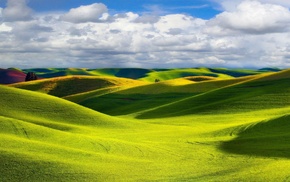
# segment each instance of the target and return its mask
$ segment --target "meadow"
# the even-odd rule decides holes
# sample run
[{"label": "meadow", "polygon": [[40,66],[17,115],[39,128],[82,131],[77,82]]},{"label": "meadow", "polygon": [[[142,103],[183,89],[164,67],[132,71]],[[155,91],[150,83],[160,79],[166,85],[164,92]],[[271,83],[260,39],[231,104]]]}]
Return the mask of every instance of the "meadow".
[{"label": "meadow", "polygon": [[[45,79],[0,86],[0,175],[0,181],[290,181],[290,155],[290,70],[274,70],[270,69],[256,70],[219,69],[199,68],[151,70],[141,69],[102,69],[98,70],[80,69],[54,69],[32,69],[40,75],[49,75]],[[155,83],[156,78],[161,80]]]}]

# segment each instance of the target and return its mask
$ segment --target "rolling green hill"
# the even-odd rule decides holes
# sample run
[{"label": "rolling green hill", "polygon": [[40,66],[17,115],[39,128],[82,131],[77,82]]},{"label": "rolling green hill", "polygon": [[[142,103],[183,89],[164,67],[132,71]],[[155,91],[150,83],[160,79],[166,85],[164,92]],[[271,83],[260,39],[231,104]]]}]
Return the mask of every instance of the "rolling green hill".
[{"label": "rolling green hill", "polygon": [[214,68],[188,68],[166,69],[154,69],[132,68],[106,68],[98,69],[76,68],[37,68],[33,69],[25,69],[21,71],[26,72],[35,72],[39,77],[44,78],[48,78],[64,76],[75,75],[101,76],[108,76],[119,77],[143,80],[153,82],[157,79],[161,80],[161,81],[190,76],[208,76],[221,79],[225,79],[244,76],[255,75],[267,72],[274,72],[281,71],[278,69],[273,69],[267,68],[259,70],[239,69]]},{"label": "rolling green hill", "polygon": [[[247,80],[255,77],[249,77],[243,77],[234,79],[222,80],[207,81],[199,82],[194,82],[185,78],[183,79],[176,79],[138,86],[106,94],[93,96],[83,100],[77,103],[82,105],[107,114],[114,115],[119,115],[130,114],[151,109],[155,107],[161,106],[165,104],[169,104],[183,99],[189,98],[193,96],[223,87],[237,83]],[[163,111],[166,113],[168,111]]]},{"label": "rolling green hill", "polygon": [[289,150],[290,148],[289,144],[290,136],[289,132],[290,126],[290,117],[288,114],[277,118],[266,120],[262,122],[255,123],[244,128],[238,133],[238,137],[231,141],[226,142],[220,147],[224,150],[228,152],[246,155],[255,156],[271,157],[290,158]]},{"label": "rolling green hill", "polygon": [[87,92],[99,89],[125,85],[144,84],[143,82],[129,79],[112,77],[96,76],[66,76],[62,77],[58,77],[27,82],[23,82],[9,85],[10,86],[23,89],[36,91],[56,96],[61,97]]},{"label": "rolling green hill", "polygon": [[97,69],[77,68],[37,68],[35,69],[26,69],[22,71],[27,72],[35,72],[39,77],[44,78],[48,78],[64,76],[73,75],[78,75],[99,76],[110,76],[127,78],[136,79],[144,77],[146,77],[146,74],[152,71],[153,70],[148,69],[136,68],[109,68]]},{"label": "rolling green hill", "polygon": [[288,181],[290,164],[289,148],[290,108],[290,71],[286,70],[275,73],[268,73],[229,79],[216,79],[198,82],[186,77],[151,83],[127,79],[119,79],[112,77],[63,77],[54,82],[60,86],[65,85],[64,89],[57,90],[64,98],[70,99],[76,103],[44,93],[43,88],[52,79],[33,81],[25,84],[27,88],[38,92],[4,86],[0,86],[0,181]]},{"label": "rolling green hill", "polygon": [[158,107],[138,116],[138,118],[146,118],[172,116],[177,116],[191,114],[197,114],[201,113],[210,114],[226,113],[245,112],[257,110],[276,108],[281,108],[290,106],[290,102],[289,91],[290,87],[289,83],[290,79],[290,70],[286,70],[276,73],[268,74],[264,75],[260,75],[253,79],[248,80],[232,85],[200,94],[195,96],[189,97],[179,101]]},{"label": "rolling green hill", "polygon": [[66,123],[69,124],[94,125],[107,125],[112,122],[109,120],[113,119],[105,115],[86,108],[80,106],[71,102],[44,94],[12,88],[1,86],[0,92],[1,98],[1,106],[0,110],[1,116],[32,122],[35,122],[39,124],[48,122],[52,120],[52,125],[56,121],[60,124]]}]

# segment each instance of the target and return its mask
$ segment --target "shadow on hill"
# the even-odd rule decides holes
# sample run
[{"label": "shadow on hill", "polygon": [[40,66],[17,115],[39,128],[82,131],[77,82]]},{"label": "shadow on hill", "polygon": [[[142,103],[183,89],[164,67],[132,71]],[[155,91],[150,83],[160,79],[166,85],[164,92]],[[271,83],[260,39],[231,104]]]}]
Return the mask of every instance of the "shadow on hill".
[{"label": "shadow on hill", "polygon": [[268,109],[290,107],[290,87],[289,82],[290,78],[285,78],[283,79],[279,79],[274,81],[270,80],[260,81],[251,81],[215,90],[209,92],[194,96],[175,102],[155,108],[146,112],[140,114],[137,118],[140,119],[147,119],[179,116],[195,114],[216,114],[237,113],[248,112],[256,110],[261,110]]},{"label": "shadow on hill", "polygon": [[130,114],[150,109],[156,107],[160,106],[160,105],[169,103],[194,95],[191,93],[163,93],[161,94],[113,94],[105,95],[98,97],[93,97],[83,101],[79,103],[79,104],[97,111],[103,113],[114,116]]},{"label": "shadow on hill", "polygon": [[260,122],[254,125],[248,127],[238,134],[238,137],[233,140],[223,143],[220,147],[220,149],[226,152],[238,154],[254,156],[273,157],[290,158],[290,152],[289,154],[290,146],[290,132],[289,134],[290,126],[290,114],[282,117],[263,122]]},{"label": "shadow on hill", "polygon": [[12,69],[0,69],[0,84],[10,84],[19,82],[23,82],[25,80],[26,74],[18,70]]},{"label": "shadow on hill", "polygon": [[120,77],[135,79],[138,79],[146,76],[146,74],[151,72],[151,70],[138,68],[122,68],[124,69],[120,69],[115,75],[115,76]]},{"label": "shadow on hill", "polygon": [[[109,81],[105,79],[99,78],[92,79],[89,77],[74,76],[66,79],[54,79],[47,82],[43,85],[44,88],[48,87],[54,87],[47,93],[58,97],[62,97],[74,94],[76,94],[93,90],[107,87],[114,86],[114,84]],[[56,84],[55,85],[57,86],[50,86],[52,85]]]},{"label": "shadow on hill", "polygon": [[255,70],[238,70],[232,69],[216,68],[209,68],[210,71],[214,73],[219,73],[229,75],[235,77],[239,77],[253,75],[258,74],[259,72]]}]

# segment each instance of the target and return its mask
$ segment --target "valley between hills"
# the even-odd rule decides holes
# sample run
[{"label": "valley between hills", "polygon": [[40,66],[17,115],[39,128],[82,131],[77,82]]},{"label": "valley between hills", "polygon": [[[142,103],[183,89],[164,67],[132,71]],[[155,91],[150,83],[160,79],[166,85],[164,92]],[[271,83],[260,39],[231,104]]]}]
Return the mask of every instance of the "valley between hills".
[{"label": "valley between hills", "polygon": [[[290,181],[290,70],[269,68],[257,70],[243,69],[209,68],[157,69],[121,68],[109,69],[52,68],[26,69],[9,68],[0,70],[0,140],[0,181]],[[24,81],[27,72],[33,72],[38,76],[38,80]]]}]

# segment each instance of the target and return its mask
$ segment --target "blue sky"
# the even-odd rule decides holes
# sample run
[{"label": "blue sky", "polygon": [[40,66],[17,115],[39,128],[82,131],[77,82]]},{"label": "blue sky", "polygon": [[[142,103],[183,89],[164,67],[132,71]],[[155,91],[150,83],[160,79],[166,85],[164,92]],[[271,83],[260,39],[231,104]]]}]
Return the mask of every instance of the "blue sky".
[{"label": "blue sky", "polygon": [[160,0],[119,0],[113,1],[109,0],[97,1],[89,0],[85,1],[77,0],[0,0],[0,68],[11,67],[28,68],[35,67],[86,67],[90,68],[111,67],[133,67],[156,68],[191,67],[224,67],[247,68],[278,67],[283,68],[290,67],[290,46],[289,42],[290,34],[290,1],[280,0],[171,0],[164,1]]},{"label": "blue sky", "polygon": [[[51,1],[43,0],[29,0],[28,5],[36,11],[40,12],[47,11],[67,11],[72,8],[76,8],[82,5],[89,5],[95,3],[103,3],[107,5],[111,12],[126,12],[130,11],[138,13],[144,13],[150,11],[154,8],[158,8],[166,13],[183,13],[193,15],[191,16],[207,19],[209,19],[221,12],[218,4],[212,1],[200,0],[144,0],[114,0],[116,1],[108,0],[98,0],[100,1],[92,0],[85,0],[87,1],[79,0],[73,0],[69,1],[65,0],[49,0]],[[4,0],[0,0],[0,6],[5,7],[6,1]]]}]

